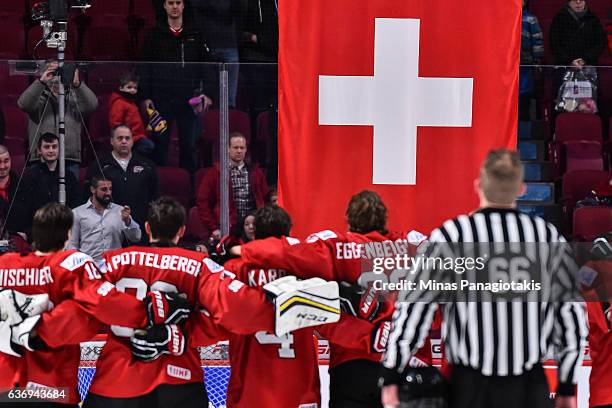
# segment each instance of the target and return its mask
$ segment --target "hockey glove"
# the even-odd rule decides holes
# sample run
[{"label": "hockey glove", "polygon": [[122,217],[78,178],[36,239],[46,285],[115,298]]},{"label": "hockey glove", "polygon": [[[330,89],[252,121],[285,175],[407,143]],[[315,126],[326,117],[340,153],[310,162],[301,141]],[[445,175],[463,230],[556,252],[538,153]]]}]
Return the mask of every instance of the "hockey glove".
[{"label": "hockey glove", "polygon": [[34,351],[34,347],[31,343],[31,334],[41,318],[40,314],[24,319],[21,323],[13,325],[9,325],[7,321],[0,322],[0,352],[19,357],[23,356],[23,350],[24,348],[30,351]]},{"label": "hockey glove", "polygon": [[49,300],[48,294],[39,294],[29,295],[10,289],[0,289],[0,321],[5,322],[10,326],[18,324],[28,317],[40,314],[52,308],[52,304]]},{"label": "hockey glove", "polygon": [[143,300],[147,315],[147,327],[166,324],[178,324],[184,321],[188,318],[190,311],[190,306],[188,300],[184,297],[177,293],[154,291],[150,291]]},{"label": "hockey glove", "polygon": [[386,351],[389,336],[391,332],[391,321],[383,321],[376,324],[374,331],[373,329],[371,347],[373,352],[381,353]]},{"label": "hockey glove", "polygon": [[305,280],[298,280],[293,276],[287,276],[266,284],[263,288],[274,304],[275,310],[275,335],[280,336],[301,328],[337,322],[340,318],[339,290],[337,282],[328,282],[319,278],[313,278]]},{"label": "hockey glove", "polygon": [[378,292],[373,286],[373,284],[369,284],[367,288],[364,288],[358,284],[353,284],[346,282],[340,282],[339,286],[339,290],[341,306],[343,311],[349,314],[369,321],[373,321],[377,315],[381,305]]},{"label": "hockey glove", "polygon": [[176,356],[183,354],[186,347],[186,338],[182,330],[179,326],[174,324],[170,325],[161,325],[151,327],[145,330],[141,329],[135,330],[134,336],[130,338],[132,354],[137,359],[146,362],[150,362],[155,360],[165,354]]},{"label": "hockey glove", "polygon": [[448,390],[448,384],[438,369],[434,367],[423,367],[421,368],[411,368],[406,372],[405,382],[399,385],[400,408],[448,408],[447,396]]}]

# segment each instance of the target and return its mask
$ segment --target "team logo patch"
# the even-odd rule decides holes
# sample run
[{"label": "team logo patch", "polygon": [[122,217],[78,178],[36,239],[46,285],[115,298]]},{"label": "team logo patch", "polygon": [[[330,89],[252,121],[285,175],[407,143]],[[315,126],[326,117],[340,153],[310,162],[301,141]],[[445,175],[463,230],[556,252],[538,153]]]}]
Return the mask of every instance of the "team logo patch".
[{"label": "team logo patch", "polygon": [[306,242],[311,243],[316,241],[320,239],[321,240],[326,240],[334,238],[338,237],[337,236],[333,231],[329,230],[322,230],[324,231],[317,232],[310,235],[306,240]]},{"label": "team logo patch", "polygon": [[220,265],[215,262],[211,259],[206,257],[203,261],[204,263],[207,267],[212,273],[216,273],[220,272],[224,270],[223,266]]},{"label": "team logo patch", "polygon": [[295,245],[300,243],[300,240],[292,237],[285,237],[286,241],[291,245]]},{"label": "team logo patch", "polygon": [[144,169],[144,167],[142,166],[134,166],[133,171],[133,173],[139,173],[143,171]]},{"label": "team logo patch", "polygon": [[59,266],[67,270],[73,271],[82,266],[88,262],[92,262],[93,264],[93,259],[89,255],[79,252],[74,252],[63,260]]}]

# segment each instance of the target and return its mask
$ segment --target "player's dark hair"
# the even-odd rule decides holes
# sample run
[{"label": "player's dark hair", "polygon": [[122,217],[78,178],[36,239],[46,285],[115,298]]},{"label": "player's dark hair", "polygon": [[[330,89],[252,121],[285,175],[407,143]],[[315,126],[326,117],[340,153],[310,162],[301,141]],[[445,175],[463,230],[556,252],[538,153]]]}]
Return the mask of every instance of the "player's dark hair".
[{"label": "player's dark hair", "polygon": [[38,142],[38,146],[39,150],[42,146],[42,142],[51,143],[55,141],[59,141],[59,137],[55,134],[50,132],[47,132],[42,134],[39,138]]},{"label": "player's dark hair", "polygon": [[148,221],[151,232],[153,238],[162,241],[172,241],[175,237],[181,227],[185,225],[186,214],[182,205],[174,199],[169,197],[160,197],[151,203],[149,207]]},{"label": "player's dark hair", "polygon": [[120,87],[126,86],[129,82],[133,82],[137,84],[139,83],[139,78],[135,73],[131,72],[124,72],[120,77],[119,81]]},{"label": "player's dark hair", "polygon": [[346,212],[346,216],[350,231],[365,234],[373,231],[377,231],[384,235],[387,231],[386,229],[387,217],[387,208],[378,194],[372,191],[364,190],[351,197]]},{"label": "player's dark hair", "polygon": [[279,238],[283,236],[288,236],[292,226],[291,216],[282,208],[278,206],[266,205],[257,210],[255,213],[255,239],[262,239],[270,237],[275,237]]},{"label": "player's dark hair", "polygon": [[58,251],[64,248],[65,244],[68,239],[68,235],[73,223],[73,214],[71,209],[64,205],[55,202],[47,204],[35,212],[32,225],[33,245],[36,250],[43,252],[49,252]]}]

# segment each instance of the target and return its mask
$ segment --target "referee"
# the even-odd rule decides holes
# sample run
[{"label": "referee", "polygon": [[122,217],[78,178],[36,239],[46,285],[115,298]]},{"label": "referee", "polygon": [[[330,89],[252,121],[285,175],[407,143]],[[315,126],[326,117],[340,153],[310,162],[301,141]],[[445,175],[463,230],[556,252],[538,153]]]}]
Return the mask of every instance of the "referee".
[{"label": "referee", "polygon": [[[572,278],[576,265],[564,239],[554,226],[537,217],[531,217],[516,210],[516,198],[524,192],[523,172],[518,153],[507,150],[495,150],[488,154],[475,184],[480,200],[480,209],[471,215],[463,215],[448,221],[431,233],[430,240],[425,255],[432,257],[440,256],[440,248],[451,248],[450,253],[471,251],[457,245],[468,242],[485,244],[471,244],[475,255],[480,247],[493,248],[504,242],[521,246],[525,251],[498,258],[492,253],[483,268],[486,276],[505,277],[512,282],[516,276],[529,281],[541,279],[542,290],[517,300],[479,292],[480,300],[475,302],[472,294],[459,291],[446,303],[435,290],[405,291],[400,293],[393,318],[393,328],[382,364],[382,401],[385,408],[397,408],[400,402],[399,389],[410,358],[423,343],[437,308],[442,308],[446,358],[452,366],[449,401],[452,408],[507,407],[535,408],[552,406],[541,361],[553,350],[558,362],[558,384],[555,407],[576,407],[575,397],[578,368],[581,364],[588,331],[583,303],[569,298],[575,289]],[[472,279],[469,272],[459,278],[458,270],[445,270],[423,263],[415,271],[415,282],[434,279],[438,282],[452,282],[458,279]]]}]

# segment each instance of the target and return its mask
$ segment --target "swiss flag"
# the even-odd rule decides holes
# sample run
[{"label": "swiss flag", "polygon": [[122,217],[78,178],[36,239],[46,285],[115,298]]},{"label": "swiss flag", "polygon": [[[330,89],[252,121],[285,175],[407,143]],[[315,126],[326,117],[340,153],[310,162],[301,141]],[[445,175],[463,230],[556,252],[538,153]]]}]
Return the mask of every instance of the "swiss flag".
[{"label": "swiss flag", "polygon": [[516,147],[518,76],[521,29],[521,0],[489,0],[481,2],[414,0],[306,0],[279,2],[280,41],[279,62],[279,191],[282,205],[293,215],[295,235],[302,236],[319,229],[345,228],[344,214],[349,198],[359,190],[370,189],[379,193],[389,208],[389,229],[429,231],[446,219],[474,209],[478,204],[473,184],[482,160],[491,148]]}]

